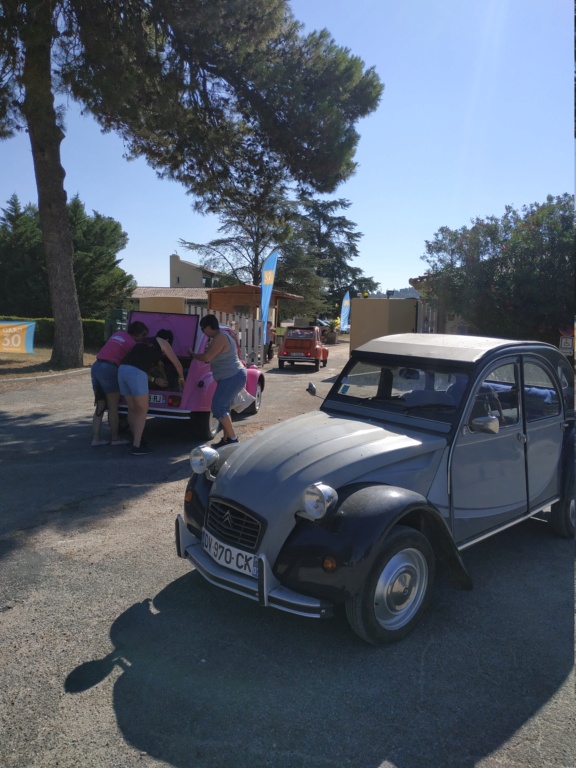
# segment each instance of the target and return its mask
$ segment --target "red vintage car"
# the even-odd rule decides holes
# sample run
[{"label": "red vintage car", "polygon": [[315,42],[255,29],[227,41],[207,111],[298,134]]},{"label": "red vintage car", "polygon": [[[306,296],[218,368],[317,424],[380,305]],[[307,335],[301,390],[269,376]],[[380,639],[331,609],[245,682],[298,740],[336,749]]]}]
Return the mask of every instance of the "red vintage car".
[{"label": "red vintage car", "polygon": [[313,364],[317,372],[321,365],[326,368],[328,356],[328,348],[322,342],[320,328],[308,326],[304,327],[290,326],[286,330],[278,355],[278,365],[281,370],[286,362],[292,365],[298,362]]}]

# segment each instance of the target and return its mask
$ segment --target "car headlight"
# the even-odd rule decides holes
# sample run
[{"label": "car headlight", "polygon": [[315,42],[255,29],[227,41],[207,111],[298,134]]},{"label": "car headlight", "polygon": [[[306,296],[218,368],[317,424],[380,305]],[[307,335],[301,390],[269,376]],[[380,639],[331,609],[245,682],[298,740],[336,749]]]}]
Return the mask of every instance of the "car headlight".
[{"label": "car headlight", "polygon": [[314,521],[321,519],[338,500],[337,492],[331,487],[322,483],[317,483],[306,488],[303,493],[302,510],[298,510],[298,515]]},{"label": "car headlight", "polygon": [[190,464],[192,471],[198,474],[203,474],[215,465],[218,460],[219,456],[218,452],[214,449],[206,446],[200,446],[192,450],[190,454]]}]

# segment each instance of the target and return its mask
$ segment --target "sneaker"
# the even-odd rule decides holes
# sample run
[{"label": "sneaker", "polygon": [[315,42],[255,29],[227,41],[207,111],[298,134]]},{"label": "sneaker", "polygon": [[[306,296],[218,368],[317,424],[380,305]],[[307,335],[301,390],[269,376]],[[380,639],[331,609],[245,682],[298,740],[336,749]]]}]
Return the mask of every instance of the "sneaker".
[{"label": "sneaker", "polygon": [[96,447],[108,445],[110,444],[110,441],[108,441],[103,439],[100,439],[96,440],[92,440],[91,444],[91,447]]},{"label": "sneaker", "polygon": [[131,453],[133,455],[146,455],[151,453],[153,451],[148,446],[141,444],[140,446],[136,447],[137,446],[132,446]]},{"label": "sneaker", "polygon": [[212,444],[211,448],[218,448],[223,447],[227,445],[234,444],[239,442],[237,437],[233,438],[222,438],[218,443]]},{"label": "sneaker", "polygon": [[126,445],[130,444],[130,440],[122,438],[119,438],[115,440],[112,440],[110,444],[113,446]]}]

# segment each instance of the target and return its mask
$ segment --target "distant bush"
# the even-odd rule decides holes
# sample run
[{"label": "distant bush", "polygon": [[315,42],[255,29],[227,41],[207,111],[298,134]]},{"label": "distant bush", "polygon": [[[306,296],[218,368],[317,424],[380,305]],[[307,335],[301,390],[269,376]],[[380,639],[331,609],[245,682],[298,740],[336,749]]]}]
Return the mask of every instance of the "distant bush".
[{"label": "distant bush", "polygon": [[[53,318],[26,318],[10,316],[0,317],[0,321],[23,322],[36,322],[34,338],[34,344],[40,346],[52,346],[54,342],[54,322]],[[84,342],[85,349],[99,349],[103,344],[105,339],[104,334],[104,320],[87,319],[82,321]]]}]

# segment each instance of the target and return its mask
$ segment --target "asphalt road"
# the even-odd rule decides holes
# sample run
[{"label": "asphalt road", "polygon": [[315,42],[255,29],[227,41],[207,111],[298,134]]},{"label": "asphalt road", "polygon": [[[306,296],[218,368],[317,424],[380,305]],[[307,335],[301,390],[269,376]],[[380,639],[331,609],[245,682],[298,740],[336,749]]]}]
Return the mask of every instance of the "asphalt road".
[{"label": "asphalt road", "polygon": [[[0,670],[0,767],[7,768],[173,766],[177,768],[472,768],[566,768],[574,766],[574,543],[557,538],[544,521],[532,520],[466,552],[463,557],[476,586],[472,592],[455,591],[440,573],[430,611],[414,633],[396,646],[372,649],[353,635],[342,615],[324,622],[283,615],[211,586],[174,555],[173,521],[182,504],[190,448],[196,444],[183,423],[149,421],[146,436],[156,450],[150,456],[132,457],[124,447],[90,448],[91,393],[88,376],[83,374],[13,385],[0,379]],[[321,403],[304,392],[310,379],[323,395],[348,354],[347,344],[331,348],[327,369],[269,367],[261,413],[236,421],[242,441],[280,419],[316,408]]]}]

